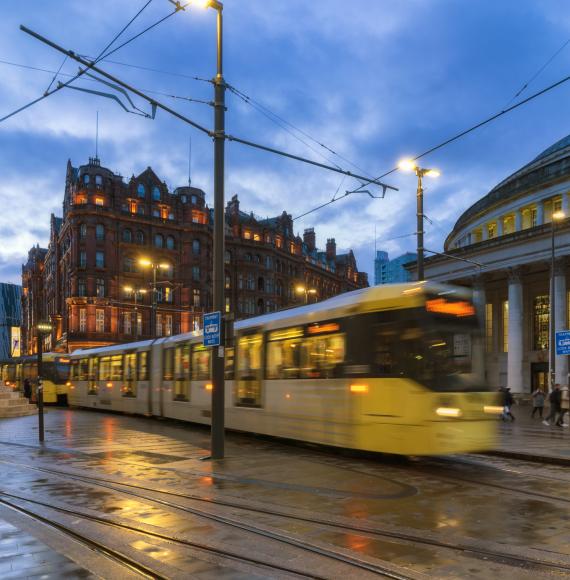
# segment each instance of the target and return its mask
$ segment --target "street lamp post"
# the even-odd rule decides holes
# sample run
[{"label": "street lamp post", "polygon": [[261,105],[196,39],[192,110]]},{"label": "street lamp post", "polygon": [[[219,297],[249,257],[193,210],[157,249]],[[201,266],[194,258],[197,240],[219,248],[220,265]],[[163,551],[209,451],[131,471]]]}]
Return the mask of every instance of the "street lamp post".
[{"label": "street lamp post", "polygon": [[163,263],[156,263],[146,258],[139,259],[139,264],[143,267],[152,268],[153,274],[151,305],[151,337],[156,339],[156,327],[157,305],[157,271],[162,269],[165,270],[170,268],[169,264]]},{"label": "street lamp post", "polygon": [[53,326],[49,323],[38,323],[36,328],[37,334],[37,391],[38,417],[38,430],[39,440],[42,444],[45,438],[44,433],[44,419],[43,396],[43,390],[42,377],[43,371],[42,367],[43,347],[43,337],[51,332]]},{"label": "street lamp post", "polygon": [[404,160],[399,163],[398,167],[402,170],[407,171],[414,171],[418,179],[417,190],[417,208],[416,212],[417,222],[417,229],[416,233],[417,239],[417,277],[418,281],[424,280],[424,221],[423,198],[424,193],[423,188],[423,176],[436,177],[440,175],[440,171],[433,169],[421,168],[412,161],[408,160]]},{"label": "street lamp post", "polygon": [[315,295],[317,294],[317,290],[313,288],[308,288],[305,286],[298,285],[295,289],[295,291],[299,294],[304,294],[305,296],[305,304],[308,304],[309,300],[309,295]]},{"label": "street lamp post", "polygon": [[550,379],[550,391],[554,390],[555,382],[556,361],[555,324],[555,231],[556,223],[564,219],[566,215],[561,211],[556,211],[552,213],[551,226],[551,265],[550,288],[550,335],[549,339]]},{"label": "street lamp post", "polygon": [[138,309],[137,305],[138,301],[138,297],[146,294],[147,290],[143,288],[134,288],[129,286],[125,286],[124,291],[128,293],[134,297],[134,337],[136,342],[139,338],[138,327]]}]

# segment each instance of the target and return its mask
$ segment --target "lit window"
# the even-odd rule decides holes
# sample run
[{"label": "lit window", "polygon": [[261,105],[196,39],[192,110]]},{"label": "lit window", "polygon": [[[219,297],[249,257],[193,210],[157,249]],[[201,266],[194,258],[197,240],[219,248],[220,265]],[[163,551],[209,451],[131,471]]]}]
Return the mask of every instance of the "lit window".
[{"label": "lit window", "polygon": [[485,326],[486,352],[490,354],[493,350],[493,306],[490,302],[485,305]]},{"label": "lit window", "polygon": [[163,331],[162,322],[162,318],[161,314],[156,314],[156,335],[158,336],[162,336]]},{"label": "lit window", "polygon": [[243,234],[244,239],[251,239],[251,232],[245,230]]},{"label": "lit window", "polygon": [[502,301],[502,311],[503,333],[503,352],[508,353],[508,336],[509,318],[508,301]]},{"label": "lit window", "polygon": [[100,196],[96,196],[95,199],[95,205],[100,206],[104,206],[104,198]]},{"label": "lit window", "polygon": [[490,223],[492,224],[488,224],[487,228],[488,236],[489,239],[494,238],[496,237],[497,233],[496,223]]},{"label": "lit window", "polygon": [[97,278],[96,281],[96,296],[99,297],[104,297],[105,295],[105,280],[101,278]]},{"label": "lit window", "polygon": [[124,312],[123,315],[123,328],[124,334],[130,335],[132,332],[132,328],[131,321],[132,323],[131,313],[129,312]]},{"label": "lit window", "polygon": [[261,237],[260,234],[256,233],[253,236],[254,241],[258,241],[257,242],[261,241]]},{"label": "lit window", "polygon": [[146,193],[145,187],[141,182],[137,187],[137,193],[138,197],[143,198],[145,197]]},{"label": "lit window", "polygon": [[228,313],[230,312],[230,305],[231,307],[230,297],[226,297],[225,300],[225,312]]},{"label": "lit window", "polygon": [[200,298],[200,290],[198,289],[193,289],[193,306],[196,307],[200,307],[201,303]]},{"label": "lit window", "polygon": [[547,295],[536,296],[533,303],[534,323],[534,341],[533,339],[534,350],[548,350],[549,346],[549,323],[550,315],[549,296]]},{"label": "lit window", "polygon": [[86,332],[87,326],[87,312],[85,308],[80,308],[79,311],[79,332],[83,332],[82,333]]},{"label": "lit window", "polygon": [[96,309],[96,332],[102,333],[105,332],[105,311],[102,309]]},{"label": "lit window", "polygon": [[172,335],[173,327],[173,319],[172,315],[165,315],[165,334],[166,336],[170,336]]}]

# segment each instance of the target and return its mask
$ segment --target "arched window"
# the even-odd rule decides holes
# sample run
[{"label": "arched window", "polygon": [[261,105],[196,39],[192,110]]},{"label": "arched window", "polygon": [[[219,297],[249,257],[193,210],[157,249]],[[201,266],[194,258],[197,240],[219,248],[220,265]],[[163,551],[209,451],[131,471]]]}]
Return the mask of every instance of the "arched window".
[{"label": "arched window", "polygon": [[259,254],[256,254],[255,257],[255,263],[261,263],[261,258]]},{"label": "arched window", "polygon": [[97,224],[96,227],[96,240],[101,241],[105,239],[105,229],[103,225],[101,224]]},{"label": "arched window", "polygon": [[175,240],[173,236],[167,236],[166,241],[166,245],[167,249],[173,250],[175,247]]},{"label": "arched window", "polygon": [[156,186],[154,186],[152,190],[152,199],[155,201],[160,201],[161,197],[161,194],[159,188]]},{"label": "arched window", "polygon": [[265,285],[264,278],[259,276],[257,284],[258,288],[258,291],[262,291],[262,293],[265,289]]},{"label": "arched window", "polygon": [[80,239],[85,239],[87,235],[87,225],[84,223],[82,223],[81,225],[80,223],[79,234]]},{"label": "arched window", "polygon": [[164,247],[164,239],[162,235],[160,234],[155,234],[154,239],[154,243],[155,247],[160,248]]},{"label": "arched window", "polygon": [[132,242],[132,233],[130,229],[124,229],[122,235],[123,242],[130,243]]},{"label": "arched window", "polygon": [[144,245],[145,243],[145,239],[144,232],[140,230],[139,229],[136,233],[136,243],[140,245]]},{"label": "arched window", "polygon": [[88,174],[84,174],[83,177],[83,183],[85,184],[89,184],[90,180],[90,176]]},{"label": "arched window", "polygon": [[98,175],[95,176],[95,182],[97,186],[102,186],[103,182],[103,180],[102,176],[98,174]]},{"label": "arched window", "polygon": [[136,260],[130,257],[128,257],[123,260],[123,271],[126,272],[136,272],[137,270],[137,264]]},{"label": "arched window", "polygon": [[194,255],[199,255],[200,253],[200,240],[196,239],[194,239],[192,243],[192,250]]},{"label": "arched window", "polygon": [[232,263],[231,262],[231,252],[228,250],[226,250],[225,253],[225,260],[224,260],[226,264]]},{"label": "arched window", "polygon": [[144,185],[141,183],[139,183],[137,187],[137,193],[138,197],[143,198],[144,198],[146,194],[146,190]]}]

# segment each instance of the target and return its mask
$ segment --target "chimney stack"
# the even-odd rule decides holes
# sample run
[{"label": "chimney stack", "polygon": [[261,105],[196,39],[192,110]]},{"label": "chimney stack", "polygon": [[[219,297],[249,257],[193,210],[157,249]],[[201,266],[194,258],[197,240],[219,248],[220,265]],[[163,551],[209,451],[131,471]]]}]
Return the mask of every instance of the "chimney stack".
[{"label": "chimney stack", "polygon": [[326,256],[327,260],[334,260],[336,257],[336,243],[335,238],[329,238],[331,239],[327,239],[326,248]]},{"label": "chimney stack", "polygon": [[316,248],[316,237],[315,233],[314,228],[308,228],[304,230],[303,240],[306,245],[309,252],[313,252]]}]

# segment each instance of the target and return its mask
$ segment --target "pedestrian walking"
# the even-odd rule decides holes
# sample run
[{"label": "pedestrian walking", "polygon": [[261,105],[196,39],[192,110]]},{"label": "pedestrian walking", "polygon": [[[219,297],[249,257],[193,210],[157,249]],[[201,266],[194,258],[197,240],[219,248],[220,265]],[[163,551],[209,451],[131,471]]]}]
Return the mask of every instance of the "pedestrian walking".
[{"label": "pedestrian walking", "polygon": [[550,425],[549,420],[553,419],[555,424],[558,425],[558,419],[560,415],[561,411],[561,395],[560,384],[555,384],[554,389],[549,393],[550,410],[549,414],[542,423],[548,426]]},{"label": "pedestrian walking", "polygon": [[564,420],[565,415],[569,412],[570,406],[570,397],[569,388],[567,384],[566,386],[561,389],[561,408],[558,421],[557,420],[557,425],[564,427],[568,427],[570,423],[565,423]]},{"label": "pedestrian walking", "polygon": [[532,394],[533,409],[532,411],[531,418],[534,418],[535,414],[538,412],[540,418],[543,419],[543,414],[545,399],[545,393],[538,387]]},{"label": "pedestrian walking", "polygon": [[27,378],[24,379],[23,387],[23,391],[24,397],[28,399],[29,402],[31,399],[32,392],[32,388],[30,380]]},{"label": "pedestrian walking", "polygon": [[514,399],[510,391],[510,387],[505,387],[503,390],[503,413],[502,417],[505,421],[508,416],[511,420],[511,422],[515,422],[515,417],[512,413],[511,409],[514,402]]}]

